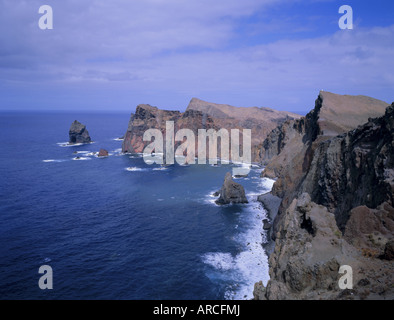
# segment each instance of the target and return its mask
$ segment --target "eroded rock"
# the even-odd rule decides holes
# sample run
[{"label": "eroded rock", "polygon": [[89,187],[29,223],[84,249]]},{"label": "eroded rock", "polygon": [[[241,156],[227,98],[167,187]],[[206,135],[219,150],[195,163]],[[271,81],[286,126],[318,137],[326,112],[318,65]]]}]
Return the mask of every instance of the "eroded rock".
[{"label": "eroded rock", "polygon": [[88,131],[87,132],[86,126],[79,122],[80,121],[75,120],[72,124],[69,131],[69,144],[90,143],[92,142],[91,138]]},{"label": "eroded rock", "polygon": [[218,200],[216,200],[216,204],[222,205],[227,204],[233,203],[234,204],[240,203],[240,204],[244,203],[248,203],[243,186],[233,181],[231,173],[228,172],[225,177],[225,179],[222,187],[220,190],[220,195]]}]

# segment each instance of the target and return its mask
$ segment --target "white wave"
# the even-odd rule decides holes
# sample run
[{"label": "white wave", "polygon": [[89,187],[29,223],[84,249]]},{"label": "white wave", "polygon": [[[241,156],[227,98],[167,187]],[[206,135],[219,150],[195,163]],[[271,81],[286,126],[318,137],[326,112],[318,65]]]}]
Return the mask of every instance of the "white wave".
[{"label": "white wave", "polygon": [[130,172],[141,171],[147,171],[147,169],[145,168],[131,167],[126,168],[125,170]]},{"label": "white wave", "polygon": [[[235,284],[227,287],[225,294],[225,299],[235,300],[252,299],[253,295],[254,284],[261,280],[265,286],[269,279],[269,271],[268,258],[262,245],[266,240],[266,234],[263,229],[262,220],[268,217],[262,206],[255,200],[260,193],[248,192],[249,203],[241,209],[242,211],[239,216],[239,223],[234,227],[239,233],[234,236],[234,240],[244,248],[234,256],[229,253],[223,252],[208,253],[202,256],[202,261],[215,270],[219,275],[215,274],[213,281],[218,279]],[[264,187],[271,185],[271,181],[264,181]]]},{"label": "white wave", "polygon": [[211,191],[207,194],[206,195],[203,199],[204,202],[211,205],[217,206],[215,202],[218,198],[218,196],[216,196],[213,194],[219,190],[213,190]]},{"label": "white wave", "polygon": [[91,160],[91,158],[87,157],[76,157],[71,160],[81,161],[79,160],[83,161],[87,160]]},{"label": "white wave", "polygon": [[61,147],[72,147],[84,145],[92,144],[95,142],[85,143],[77,143],[71,144],[68,142],[61,142],[56,144],[59,145]]},{"label": "white wave", "polygon": [[230,270],[234,268],[234,259],[230,253],[223,253],[219,252],[217,253],[209,253],[205,254],[202,258],[203,262],[215,268],[216,269],[226,271]]},{"label": "white wave", "polygon": [[168,167],[157,167],[159,168],[154,168],[151,170],[156,171],[163,171],[168,170]]},{"label": "white wave", "polygon": [[114,138],[113,141],[122,141],[125,139],[121,138]]},{"label": "white wave", "polygon": [[129,156],[130,159],[139,158],[143,157],[143,155],[141,154],[133,154]]},{"label": "white wave", "polygon": [[260,183],[262,193],[265,193],[271,191],[275,182],[276,181],[268,178],[261,178],[261,185]]},{"label": "white wave", "polygon": [[71,147],[84,145],[82,143],[70,144],[67,142],[63,142],[61,143],[57,143],[57,145],[59,145],[61,147]]},{"label": "white wave", "polygon": [[48,159],[46,160],[42,160],[42,162],[46,163],[57,162],[55,163],[59,162],[63,162],[66,160],[58,160],[52,159]]}]

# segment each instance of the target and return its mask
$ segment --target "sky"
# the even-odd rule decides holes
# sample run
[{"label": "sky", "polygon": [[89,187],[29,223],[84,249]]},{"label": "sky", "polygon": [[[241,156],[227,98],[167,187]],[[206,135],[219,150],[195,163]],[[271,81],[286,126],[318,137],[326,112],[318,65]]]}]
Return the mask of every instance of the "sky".
[{"label": "sky", "polygon": [[[339,94],[366,95],[391,103],[394,99],[394,1],[382,0],[193,0],[0,0],[0,110],[13,110],[133,112],[138,104],[146,103],[165,109],[184,110],[193,97],[212,102],[247,107],[265,107],[296,112],[306,112],[314,107],[314,102],[321,89]],[[39,29],[39,7],[49,4],[53,10],[53,29]],[[353,10],[353,29],[340,30],[338,22],[342,15],[338,11],[342,5],[350,5]]]}]

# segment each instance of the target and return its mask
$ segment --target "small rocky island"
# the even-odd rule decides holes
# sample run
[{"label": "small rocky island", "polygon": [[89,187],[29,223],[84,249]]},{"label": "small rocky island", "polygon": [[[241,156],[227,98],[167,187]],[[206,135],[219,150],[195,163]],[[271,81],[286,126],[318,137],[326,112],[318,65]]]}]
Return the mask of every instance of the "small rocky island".
[{"label": "small rocky island", "polygon": [[218,193],[219,197],[217,201],[215,203],[219,205],[223,205],[232,203],[235,204],[244,203],[248,203],[243,186],[237,183],[232,180],[232,176],[230,172],[228,172],[225,177],[225,179],[222,187]]},{"label": "small rocky island", "polygon": [[108,157],[109,155],[108,151],[104,149],[100,149],[99,154],[98,152],[98,157]]},{"label": "small rocky island", "polygon": [[86,143],[91,143],[92,141],[88,131],[87,132],[86,126],[79,122],[80,121],[75,120],[71,125],[69,132],[69,144]]}]

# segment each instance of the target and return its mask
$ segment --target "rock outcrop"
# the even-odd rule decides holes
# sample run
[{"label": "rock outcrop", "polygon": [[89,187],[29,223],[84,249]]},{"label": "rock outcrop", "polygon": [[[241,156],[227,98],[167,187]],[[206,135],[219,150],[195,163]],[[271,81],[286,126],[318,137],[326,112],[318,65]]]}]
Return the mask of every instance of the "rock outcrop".
[{"label": "rock outcrop", "polygon": [[[270,280],[266,288],[260,283],[256,283],[254,293],[256,299],[280,300],[319,299],[392,299],[394,295],[392,287],[394,277],[392,264],[380,259],[372,259],[362,251],[350,244],[343,236],[337,226],[334,214],[329,212],[326,207],[318,205],[311,201],[309,194],[305,193],[298,198],[294,199],[285,213],[278,230],[275,248],[269,259],[270,269]],[[339,288],[339,279],[343,276],[339,272],[340,266],[351,266],[353,273],[353,288],[349,291]]]},{"label": "rock outcrop", "polygon": [[225,177],[225,179],[222,187],[219,192],[219,198],[220,199],[216,200],[216,204],[220,205],[231,204],[237,204],[248,203],[243,186],[233,181],[231,173],[228,172]]},{"label": "rock outcrop", "polygon": [[107,157],[109,155],[108,151],[104,149],[100,149],[99,154],[98,152],[98,157]]},{"label": "rock outcrop", "polygon": [[[377,117],[382,116],[385,112],[384,102],[361,96],[346,96],[337,95],[326,92],[321,92],[312,111],[304,117],[298,120],[286,122],[272,132],[263,143],[261,151],[263,162],[268,163],[261,175],[271,178],[278,178],[271,193],[283,199],[279,212],[284,212],[294,198],[305,192],[310,193],[313,201],[319,204],[326,205],[331,208],[338,205],[335,199],[343,198],[344,191],[347,187],[343,185],[339,188],[334,188],[333,184],[345,181],[342,177],[356,178],[358,168],[348,170],[353,160],[342,158],[343,155],[351,156],[353,147],[357,153],[357,147],[362,133],[356,130],[357,126],[354,117],[360,121],[359,126],[367,123],[372,113]],[[349,211],[353,207],[364,204],[361,199],[357,202],[357,196],[345,210]],[[390,140],[386,129],[382,128],[381,134]],[[336,215],[338,220],[347,220],[347,214],[342,219],[341,215]],[[343,119],[347,117],[354,118],[348,123]],[[373,148],[373,143],[365,141],[365,144]],[[333,117],[334,112],[340,120],[336,121]],[[343,222],[340,222],[340,228],[343,232]],[[368,167],[360,171],[362,172],[369,171]],[[334,101],[340,105],[335,108]],[[344,133],[345,128],[352,130]],[[364,114],[359,114],[360,110],[364,110]],[[326,181],[321,180],[325,175]],[[344,198],[343,205],[347,206]],[[337,135],[333,136],[335,129]],[[379,135],[374,138],[379,140]],[[331,171],[327,174],[326,169]],[[342,96],[344,101],[340,102]],[[375,204],[380,201],[376,199]]]},{"label": "rock outcrop", "polygon": [[145,131],[152,128],[158,129],[162,132],[164,137],[166,126],[166,121],[172,121],[176,122],[181,117],[181,113],[178,111],[171,111],[161,110],[156,107],[153,107],[147,104],[142,104],[137,106],[135,114],[132,114],[130,119],[127,131],[126,131],[122,145],[122,151],[128,153],[139,153],[143,152],[144,148],[148,143],[143,141],[143,136]]},{"label": "rock outcrop", "polygon": [[69,144],[90,143],[92,142],[91,138],[86,128],[87,127],[76,120],[71,124],[71,126],[69,132]]},{"label": "rock outcrop", "polygon": [[[392,286],[394,267],[389,261],[392,240],[394,236],[394,104],[384,109],[384,102],[365,97],[340,96],[321,91],[313,110],[305,118],[284,123],[270,134],[261,146],[260,153],[267,166],[261,175],[277,179],[271,194],[282,199],[272,230],[272,238],[275,242],[275,249],[270,258],[270,280],[266,288],[256,284],[256,298],[271,299],[337,299],[392,298],[394,294]],[[359,284],[348,296],[337,287],[339,265],[349,264],[355,273],[355,284]]]},{"label": "rock outcrop", "polygon": [[[123,152],[136,153],[140,153],[148,143],[143,141],[143,135],[146,130],[152,128],[159,129],[164,135],[165,131],[166,121],[174,121],[175,125],[175,132],[183,128],[191,129],[197,138],[198,129],[211,129],[218,130],[223,128],[229,130],[234,129],[238,129],[242,132],[243,129],[251,129],[252,135],[252,161],[259,161],[256,147],[263,141],[269,132],[280,124],[287,120],[300,118],[300,116],[292,113],[265,108],[238,108],[227,105],[210,103],[194,98],[190,102],[185,112],[161,110],[156,107],[144,104],[137,106],[135,114],[131,115],[128,128],[124,138],[122,148]],[[196,142],[196,157],[198,147]],[[220,147],[218,151],[220,156]],[[240,141],[242,147],[242,139]]]}]

